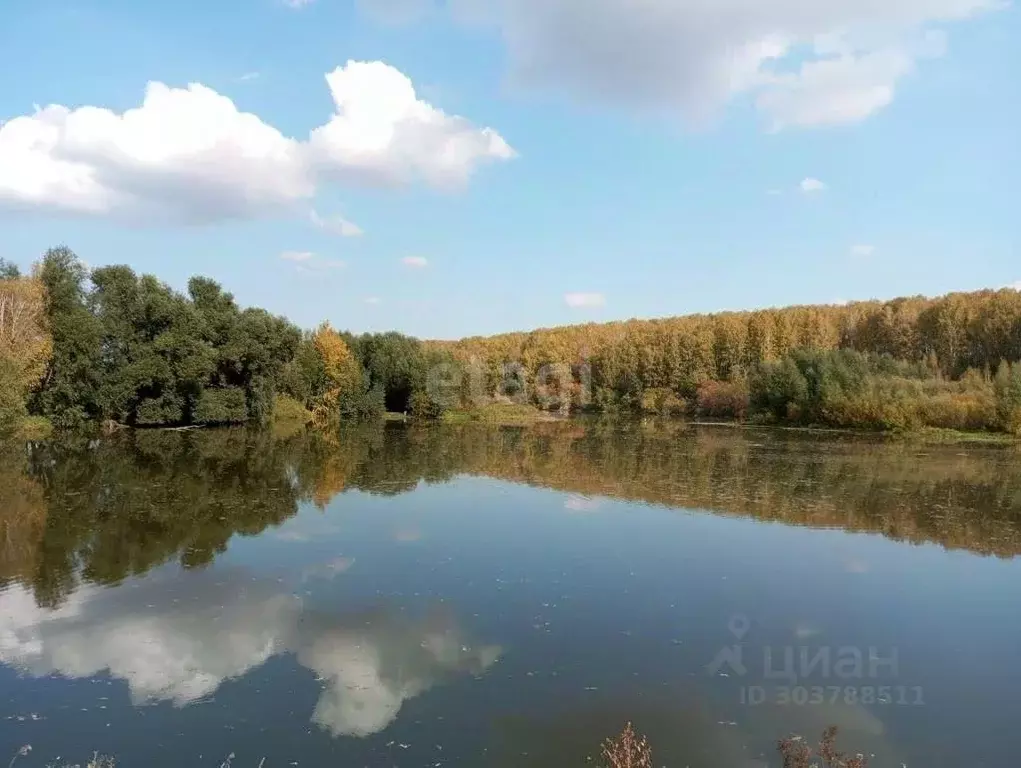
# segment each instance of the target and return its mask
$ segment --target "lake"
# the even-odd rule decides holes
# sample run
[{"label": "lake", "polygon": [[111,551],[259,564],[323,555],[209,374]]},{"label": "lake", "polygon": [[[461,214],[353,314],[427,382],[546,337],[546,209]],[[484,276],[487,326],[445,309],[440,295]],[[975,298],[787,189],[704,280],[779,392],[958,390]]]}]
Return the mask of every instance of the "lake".
[{"label": "lake", "polygon": [[655,766],[725,768],[779,765],[774,743],[792,732],[816,739],[829,723],[840,727],[840,747],[875,755],[870,765],[915,768],[1002,766],[1018,764],[1021,661],[1021,453],[1012,447],[924,446],[868,438],[648,423],[575,422],[520,428],[390,425],[346,431],[335,437],[244,431],[137,432],[96,439],[0,449],[0,744],[2,760],[31,744],[16,766],[79,763],[97,751],[125,766],[221,766],[329,766],[470,766],[558,768],[591,765],[603,741],[632,719],[653,745]]}]

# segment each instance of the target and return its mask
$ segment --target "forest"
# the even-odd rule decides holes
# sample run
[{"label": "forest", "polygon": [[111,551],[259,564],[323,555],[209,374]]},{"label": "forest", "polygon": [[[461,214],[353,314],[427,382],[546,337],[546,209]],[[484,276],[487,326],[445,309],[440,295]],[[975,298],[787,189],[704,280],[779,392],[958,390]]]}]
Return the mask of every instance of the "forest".
[{"label": "forest", "polygon": [[67,430],[91,426],[183,426],[288,421],[331,429],[344,421],[382,418],[387,411],[427,420],[512,403],[539,411],[639,413],[882,430],[910,430],[926,427],[1021,434],[1021,291],[1005,289],[922,297],[578,325],[450,341],[419,340],[396,332],[356,335],[324,325],[308,331],[262,309],[239,307],[233,296],[209,278],[193,277],[182,295],[153,275],[138,275],[126,265],[90,269],[67,247],[50,249],[27,275],[0,261],[0,429],[10,429],[34,418]]}]

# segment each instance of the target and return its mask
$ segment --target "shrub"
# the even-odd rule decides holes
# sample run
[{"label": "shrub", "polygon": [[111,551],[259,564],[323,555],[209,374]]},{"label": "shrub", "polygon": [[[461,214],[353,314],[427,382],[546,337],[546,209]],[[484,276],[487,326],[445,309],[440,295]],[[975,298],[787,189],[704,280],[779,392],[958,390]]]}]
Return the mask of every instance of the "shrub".
[{"label": "shrub", "polygon": [[743,382],[706,381],[702,383],[698,388],[696,395],[697,408],[699,413],[709,417],[744,419],[748,411],[750,400],[748,385]]},{"label": "shrub", "polygon": [[754,372],[749,382],[750,396],[750,403],[756,410],[768,413],[778,420],[789,420],[800,414],[808,400],[808,383],[793,359],[787,358],[781,361],[763,364]]},{"label": "shrub", "polygon": [[687,403],[669,388],[648,388],[642,393],[641,402],[641,408],[643,412],[651,414],[668,415],[680,415],[685,413]]},{"label": "shrub", "polygon": [[180,423],[183,418],[183,403],[172,394],[166,394],[158,398],[145,398],[137,406],[135,416],[135,423],[142,426],[151,426]]},{"label": "shrub", "polygon": [[416,390],[411,395],[409,402],[409,411],[412,418],[419,419],[426,419],[430,420],[440,418],[446,409],[443,404],[437,399],[433,397],[425,390]]},{"label": "shrub", "polygon": [[[817,766],[828,768],[867,768],[868,762],[867,758],[861,754],[849,756],[836,750],[836,738],[838,730],[836,726],[830,726],[824,732],[818,747],[814,750],[801,736],[794,736],[778,741],[777,748],[783,761],[783,768],[810,768]],[[817,755],[822,761],[818,763],[813,759]]]},{"label": "shrub", "polygon": [[945,392],[923,398],[918,405],[919,419],[924,426],[960,430],[986,430],[997,427],[996,400],[991,396],[984,396],[978,393],[958,392]]},{"label": "shrub", "polygon": [[278,395],[275,399],[273,417],[275,423],[282,423],[306,425],[312,421],[312,413],[300,402],[294,398],[287,395]]},{"label": "shrub", "polygon": [[994,389],[996,405],[996,415],[999,428],[1011,434],[1021,435],[1021,363],[1015,363],[1001,362],[994,379]]},{"label": "shrub", "polygon": [[363,420],[379,420],[385,412],[385,391],[383,385],[378,383],[369,386],[369,377],[367,373],[363,375],[363,386],[341,398],[339,404],[339,413],[342,419]]},{"label": "shrub", "polygon": [[602,749],[602,756],[606,768],[652,768],[652,753],[646,737],[637,735],[629,721],[623,731],[618,737],[605,740]]},{"label": "shrub", "polygon": [[54,429],[53,423],[47,417],[41,416],[27,416],[18,424],[17,433],[19,437],[29,440],[45,440],[52,436]]},{"label": "shrub", "polygon": [[238,387],[225,387],[223,388],[210,388],[203,391],[196,406],[193,417],[196,423],[205,424],[216,424],[243,423],[248,419],[248,412],[245,391]]}]

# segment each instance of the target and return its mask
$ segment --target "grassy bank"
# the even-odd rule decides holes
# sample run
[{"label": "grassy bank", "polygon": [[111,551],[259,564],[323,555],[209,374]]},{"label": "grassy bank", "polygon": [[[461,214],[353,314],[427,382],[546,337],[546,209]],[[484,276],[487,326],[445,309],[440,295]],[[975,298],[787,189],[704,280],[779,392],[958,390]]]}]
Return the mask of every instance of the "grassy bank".
[{"label": "grassy bank", "polygon": [[561,420],[557,417],[528,404],[498,403],[493,403],[470,409],[448,411],[441,416],[442,423],[459,424],[480,423],[498,426],[524,426],[541,422],[547,422]]}]

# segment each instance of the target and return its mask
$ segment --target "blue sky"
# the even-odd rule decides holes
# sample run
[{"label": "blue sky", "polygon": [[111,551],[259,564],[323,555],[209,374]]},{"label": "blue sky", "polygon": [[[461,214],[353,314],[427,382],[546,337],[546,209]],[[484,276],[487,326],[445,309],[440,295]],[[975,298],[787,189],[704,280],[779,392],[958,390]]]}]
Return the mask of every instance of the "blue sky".
[{"label": "blue sky", "polygon": [[90,264],[125,263],[181,287],[197,272],[220,280],[244,304],[264,306],[309,327],[323,320],[357,331],[395,329],[425,337],[454,337],[567,323],[997,287],[1021,282],[1018,215],[1021,13],[995,0],[827,0],[814,5],[790,0],[239,0],[135,3],[127,0],[42,0],[0,3],[0,181],[0,256],[27,266],[48,247],[65,242]]}]

